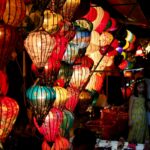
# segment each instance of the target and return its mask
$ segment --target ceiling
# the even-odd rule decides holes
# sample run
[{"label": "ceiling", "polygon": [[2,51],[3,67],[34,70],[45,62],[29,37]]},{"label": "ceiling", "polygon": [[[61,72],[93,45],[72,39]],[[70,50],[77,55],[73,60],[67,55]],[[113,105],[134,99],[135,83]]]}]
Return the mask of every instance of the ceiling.
[{"label": "ceiling", "polygon": [[109,10],[108,11],[112,17],[116,18],[118,22],[122,24],[132,31],[137,37],[142,38],[146,38],[150,39],[150,16],[149,1],[147,0],[91,0],[91,2],[99,6],[102,6],[105,10]]}]

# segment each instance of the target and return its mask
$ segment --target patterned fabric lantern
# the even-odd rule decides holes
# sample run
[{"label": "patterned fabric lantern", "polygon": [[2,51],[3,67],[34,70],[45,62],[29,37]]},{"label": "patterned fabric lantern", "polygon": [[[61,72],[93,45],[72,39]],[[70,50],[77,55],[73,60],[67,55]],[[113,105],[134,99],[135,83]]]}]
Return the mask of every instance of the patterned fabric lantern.
[{"label": "patterned fabric lantern", "polygon": [[61,131],[60,132],[61,136],[68,138],[69,136],[69,132],[72,127],[73,127],[74,117],[72,113],[72,112],[69,111],[65,109],[63,111],[63,118],[61,126]]},{"label": "patterned fabric lantern", "polygon": [[77,104],[79,100],[79,96],[80,92],[79,90],[74,88],[69,87],[67,88],[68,94],[68,99],[65,105],[66,109],[67,109],[72,112],[74,111]]},{"label": "patterned fabric lantern", "polygon": [[60,109],[55,108],[51,108],[49,112],[41,126],[39,126],[35,118],[34,119],[34,123],[36,127],[40,133],[41,134],[43,135],[45,140],[49,142],[54,142],[56,138],[59,133],[60,126],[62,122],[63,115],[62,111],[58,110]]},{"label": "patterned fabric lantern", "polygon": [[66,102],[68,98],[68,93],[66,89],[58,86],[54,86],[56,87],[53,87],[56,93],[56,100],[54,102],[53,107],[60,108],[60,109],[64,108]]},{"label": "patterned fabric lantern", "polygon": [[59,14],[57,14],[53,12],[50,10],[45,10],[44,13],[44,18],[43,25],[42,25],[45,30],[46,31],[50,33],[51,34],[56,33],[59,29],[59,24],[63,19],[61,15]]},{"label": "patterned fabric lantern", "polygon": [[64,4],[62,9],[61,9],[59,13],[65,18],[65,19],[70,20],[72,19],[77,8],[79,7],[80,3],[81,0],[66,0],[65,4]]},{"label": "patterned fabric lantern", "polygon": [[33,110],[34,115],[39,122],[40,123],[41,123],[48,113],[56,97],[56,93],[54,89],[46,86],[34,85],[33,86],[28,89],[27,88],[26,95],[26,96]]},{"label": "patterned fabric lantern", "polygon": [[88,67],[76,66],[75,65],[71,79],[69,83],[70,87],[81,89],[87,81],[88,78],[90,74],[90,71]]},{"label": "patterned fabric lantern", "polygon": [[12,129],[13,126],[15,122],[19,112],[19,106],[15,100],[11,98],[7,97],[0,97],[0,141],[5,141],[6,138]]},{"label": "patterned fabric lantern", "polygon": [[55,39],[55,38],[50,36],[47,32],[43,31],[38,31],[36,32],[31,32],[25,40],[24,43],[25,47],[33,62],[36,66],[37,67],[39,68],[44,67],[47,61],[50,56],[52,51],[56,44]]},{"label": "patterned fabric lantern", "polygon": [[0,69],[4,69],[6,65],[9,60],[10,56],[11,58],[11,53],[14,47],[15,47],[16,41],[16,31],[13,27],[6,25],[4,25],[0,24]]},{"label": "patterned fabric lantern", "polygon": [[8,82],[7,79],[8,81],[7,74],[5,72],[0,70],[0,95],[6,95],[8,90]]},{"label": "patterned fabric lantern", "polygon": [[6,7],[3,15],[3,19],[5,23],[6,24],[17,27],[22,22],[25,17],[26,10],[24,0],[6,0]]}]

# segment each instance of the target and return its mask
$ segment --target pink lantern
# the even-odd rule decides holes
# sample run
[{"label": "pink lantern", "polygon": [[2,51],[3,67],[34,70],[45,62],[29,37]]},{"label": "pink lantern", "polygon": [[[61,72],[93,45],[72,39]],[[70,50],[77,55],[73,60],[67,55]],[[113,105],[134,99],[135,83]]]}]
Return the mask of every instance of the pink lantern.
[{"label": "pink lantern", "polygon": [[79,90],[74,88],[69,87],[67,88],[68,94],[68,99],[65,105],[65,106],[69,111],[73,112],[78,102],[79,98],[80,91]]},{"label": "pink lantern", "polygon": [[27,37],[24,42],[24,45],[29,55],[33,62],[36,66],[36,67],[40,68],[44,67],[54,48],[56,44],[56,41],[54,37],[50,36],[47,32],[43,31],[39,31],[35,32],[31,32]]},{"label": "pink lantern", "polygon": [[45,120],[41,126],[39,126],[35,118],[34,119],[34,123],[39,132],[43,135],[45,140],[49,142],[54,142],[56,138],[59,133],[59,129],[62,122],[63,114],[61,110],[60,112],[60,110],[56,108],[51,108],[49,112],[45,119]]},{"label": "pink lantern", "polygon": [[0,97],[0,105],[1,103],[0,108],[0,141],[5,141],[5,139],[6,139],[8,135],[11,131],[15,122],[19,112],[19,106],[15,100],[11,98],[7,97]]}]

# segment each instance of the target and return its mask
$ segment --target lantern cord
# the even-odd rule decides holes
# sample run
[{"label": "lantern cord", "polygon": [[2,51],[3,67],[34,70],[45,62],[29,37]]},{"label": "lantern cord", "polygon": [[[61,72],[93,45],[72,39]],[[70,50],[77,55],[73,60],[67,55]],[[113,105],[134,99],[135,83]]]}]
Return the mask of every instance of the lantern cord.
[{"label": "lantern cord", "polygon": [[[87,81],[81,89],[81,90],[85,89],[85,88],[91,77],[99,65],[102,60],[109,50],[109,49],[111,46],[111,45],[114,41],[117,36],[118,34],[119,36],[119,33],[124,26],[126,26],[126,22],[119,27],[121,28],[119,28],[114,36],[114,38],[111,42],[109,46],[107,47],[106,51],[100,59],[97,64],[94,68],[92,72],[90,74],[87,80]],[[127,18],[131,15],[138,3],[134,4],[136,5],[133,5],[132,9],[130,10],[127,16]]]}]

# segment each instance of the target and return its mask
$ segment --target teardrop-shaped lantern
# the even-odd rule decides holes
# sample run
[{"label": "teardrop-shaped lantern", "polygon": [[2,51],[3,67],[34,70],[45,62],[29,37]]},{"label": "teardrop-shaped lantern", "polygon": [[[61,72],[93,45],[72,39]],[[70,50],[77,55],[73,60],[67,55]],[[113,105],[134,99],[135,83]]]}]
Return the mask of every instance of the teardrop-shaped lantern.
[{"label": "teardrop-shaped lantern", "polygon": [[59,29],[59,24],[63,19],[61,15],[51,11],[52,10],[45,10],[44,13],[44,18],[43,25],[42,25],[45,30],[46,31],[51,34],[52,34],[56,33]]},{"label": "teardrop-shaped lantern", "polygon": [[44,67],[46,63],[52,52],[52,51],[56,44],[55,39],[54,37],[50,36],[47,32],[43,31],[39,31],[35,32],[31,32],[25,40],[24,43],[26,49],[30,57],[35,65],[39,68]]},{"label": "teardrop-shaped lantern", "polygon": [[56,137],[59,133],[60,126],[62,122],[63,115],[62,111],[58,110],[60,109],[55,108],[51,108],[49,112],[41,126],[39,126],[35,118],[34,119],[34,123],[36,127],[40,133],[41,134],[43,135],[45,140],[49,142],[54,142],[56,138]]},{"label": "teardrop-shaped lantern", "polygon": [[8,90],[8,81],[7,74],[3,71],[0,70],[0,95],[6,95]]},{"label": "teardrop-shaped lantern", "polygon": [[74,111],[77,104],[79,100],[79,97],[80,91],[77,89],[69,87],[67,87],[68,95],[68,99],[65,105],[65,106],[69,111],[73,112]]},{"label": "teardrop-shaped lantern", "polygon": [[71,79],[69,83],[70,87],[72,87],[76,88],[81,89],[87,81],[88,78],[90,74],[90,71],[88,67],[76,66],[75,65]]},{"label": "teardrop-shaped lantern", "polygon": [[61,136],[68,138],[69,138],[69,132],[70,130],[73,126],[74,121],[74,117],[72,113],[72,112],[69,111],[65,109],[63,111],[63,118],[61,126],[61,131],[60,132]]},{"label": "teardrop-shaped lantern", "polygon": [[70,20],[72,19],[77,8],[79,7],[80,3],[81,0],[66,0],[65,5],[64,3],[63,7],[59,12],[65,19]]},{"label": "teardrop-shaped lantern", "polygon": [[53,107],[60,108],[60,109],[64,108],[66,102],[68,98],[68,94],[67,96],[68,93],[66,89],[58,86],[55,86],[53,87],[56,93],[56,100],[54,102]]},{"label": "teardrop-shaped lantern", "polygon": [[5,23],[6,24],[17,27],[22,22],[25,17],[26,9],[25,5],[24,0],[6,0],[6,7],[3,15],[3,19]]},{"label": "teardrop-shaped lantern", "polygon": [[8,62],[11,55],[11,53],[14,47],[15,47],[16,41],[16,30],[12,27],[8,25],[2,24],[0,24],[0,69],[4,69]]},{"label": "teardrop-shaped lantern", "polygon": [[4,142],[8,135],[11,131],[18,115],[19,111],[19,106],[15,100],[11,98],[7,97],[0,97],[0,141],[3,141]]},{"label": "teardrop-shaped lantern", "polygon": [[49,111],[56,97],[56,93],[54,89],[50,87],[37,85],[33,85],[33,86],[28,89],[27,88],[26,95],[26,96],[33,110],[34,115],[39,122],[44,120],[43,119],[45,118]]}]

